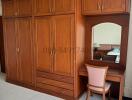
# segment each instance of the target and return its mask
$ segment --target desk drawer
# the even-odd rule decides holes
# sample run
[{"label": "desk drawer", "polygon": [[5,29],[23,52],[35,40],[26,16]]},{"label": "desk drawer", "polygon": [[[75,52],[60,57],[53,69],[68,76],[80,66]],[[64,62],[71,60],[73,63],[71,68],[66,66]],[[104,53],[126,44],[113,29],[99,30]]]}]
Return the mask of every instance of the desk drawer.
[{"label": "desk drawer", "polygon": [[120,82],[121,80],[121,78],[120,77],[110,76],[112,75],[107,75],[106,80],[117,82]]}]

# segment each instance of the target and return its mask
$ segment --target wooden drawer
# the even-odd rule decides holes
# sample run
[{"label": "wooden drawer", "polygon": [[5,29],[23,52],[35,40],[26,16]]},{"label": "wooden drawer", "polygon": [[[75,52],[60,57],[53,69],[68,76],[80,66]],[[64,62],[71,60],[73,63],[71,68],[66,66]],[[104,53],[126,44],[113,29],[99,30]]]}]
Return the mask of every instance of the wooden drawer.
[{"label": "wooden drawer", "polygon": [[73,96],[73,91],[67,89],[61,88],[54,86],[42,83],[38,83],[36,84],[37,88],[45,89],[43,90],[48,91],[54,92],[60,94],[69,96]]},{"label": "wooden drawer", "polygon": [[73,84],[74,82],[74,78],[72,77],[65,76],[52,73],[45,72],[37,71],[37,77],[41,77],[53,80],[60,81],[66,83]]},{"label": "wooden drawer", "polygon": [[39,77],[37,77],[37,83],[47,84],[53,86],[62,88],[66,89],[73,90],[73,84],[71,84],[63,82],[58,81],[51,79]]},{"label": "wooden drawer", "polygon": [[106,78],[106,80],[117,82],[120,82],[121,78],[120,77],[116,77],[111,75],[107,75]]}]

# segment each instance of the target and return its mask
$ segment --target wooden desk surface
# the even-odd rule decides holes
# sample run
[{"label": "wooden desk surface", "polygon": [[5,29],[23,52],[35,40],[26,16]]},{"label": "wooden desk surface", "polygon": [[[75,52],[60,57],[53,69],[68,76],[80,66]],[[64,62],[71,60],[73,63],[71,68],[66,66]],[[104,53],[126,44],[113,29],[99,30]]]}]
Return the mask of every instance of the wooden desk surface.
[{"label": "wooden desk surface", "polygon": [[[124,77],[124,71],[123,71],[116,69],[109,69],[106,77],[106,80],[118,82],[120,82],[122,77]],[[86,68],[87,67],[81,67],[79,70],[79,76],[88,76],[88,74]]]}]

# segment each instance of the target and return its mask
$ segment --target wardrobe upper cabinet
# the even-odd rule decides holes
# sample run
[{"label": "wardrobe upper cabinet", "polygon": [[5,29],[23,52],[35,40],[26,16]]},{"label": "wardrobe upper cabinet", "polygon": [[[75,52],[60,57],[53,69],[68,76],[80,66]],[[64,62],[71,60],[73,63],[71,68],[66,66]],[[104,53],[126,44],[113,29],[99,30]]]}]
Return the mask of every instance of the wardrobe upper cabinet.
[{"label": "wardrobe upper cabinet", "polygon": [[101,0],[93,0],[95,1],[91,0],[82,0],[82,4],[84,4],[82,6],[83,14],[96,14],[101,13],[101,9],[100,11],[101,6],[100,4],[101,2]]},{"label": "wardrobe upper cabinet", "polygon": [[2,0],[3,14],[4,17],[10,17],[15,15],[15,7],[14,4],[15,6],[14,2],[15,4],[14,0]]},{"label": "wardrobe upper cabinet", "polygon": [[4,32],[4,37],[5,53],[5,63],[6,67],[7,79],[8,81],[8,79],[14,81],[18,80],[18,73],[17,58],[17,54],[16,50],[17,50],[16,40],[15,25],[15,20],[13,19],[5,19],[3,20],[3,24],[4,30],[3,28]]},{"label": "wardrobe upper cabinet", "polygon": [[75,7],[75,0],[34,0],[34,5],[35,9],[34,7],[35,11],[34,9],[34,15],[38,16],[45,15],[49,15],[62,14],[73,13],[75,8],[74,5]]},{"label": "wardrobe upper cabinet", "polygon": [[103,14],[107,14],[122,13],[128,13],[130,8],[130,0],[82,0],[82,13],[85,15],[90,15]]},{"label": "wardrobe upper cabinet", "polygon": [[41,71],[51,72],[52,70],[52,63],[53,65],[52,59],[53,57],[52,52],[51,48],[52,49],[53,42],[52,41],[51,34],[52,36],[51,32],[52,32],[51,26],[52,22],[51,24],[51,18],[46,16],[47,17],[43,17],[35,18],[35,31],[36,47],[36,62],[37,62],[36,64],[37,70],[43,70]]},{"label": "wardrobe upper cabinet", "polygon": [[58,15],[60,16],[55,16],[53,19],[54,23],[53,21],[54,29],[54,73],[67,76],[72,76],[73,74],[73,54],[72,50],[74,41],[74,14],[73,16],[71,15]]},{"label": "wardrobe upper cabinet", "polygon": [[114,12],[112,13],[116,12],[114,13],[119,12],[125,12],[126,8],[128,5],[126,5],[126,0],[103,0],[102,5],[102,12],[105,13],[109,13]]},{"label": "wardrobe upper cabinet", "polygon": [[6,17],[10,17],[15,16],[16,17],[21,16],[19,17],[27,16],[31,16],[32,14],[32,0],[2,0],[2,5],[3,3],[2,7],[3,5],[3,16]]},{"label": "wardrobe upper cabinet", "polygon": [[52,3],[53,0],[34,0],[34,8],[35,6],[34,10],[34,14],[37,15],[51,15],[52,13],[52,5],[53,1]]},{"label": "wardrobe upper cabinet", "polygon": [[17,14],[15,15],[20,16],[31,16],[32,14],[32,0],[16,0],[17,12]]},{"label": "wardrobe upper cabinet", "polygon": [[57,14],[70,13],[74,13],[75,7],[75,0],[54,0],[54,13]]},{"label": "wardrobe upper cabinet", "polygon": [[101,13],[101,9],[100,11],[101,7],[101,0],[93,0],[95,1],[91,0],[82,0],[82,5],[83,3],[82,7],[83,13],[86,14],[97,14]]}]

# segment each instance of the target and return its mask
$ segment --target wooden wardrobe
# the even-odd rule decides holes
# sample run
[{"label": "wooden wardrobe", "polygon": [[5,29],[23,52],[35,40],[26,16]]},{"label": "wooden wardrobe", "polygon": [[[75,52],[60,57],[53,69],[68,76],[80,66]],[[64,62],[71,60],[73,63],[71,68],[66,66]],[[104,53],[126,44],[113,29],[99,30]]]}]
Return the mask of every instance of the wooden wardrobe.
[{"label": "wooden wardrobe", "polygon": [[85,21],[86,15],[106,14],[121,13],[128,13],[127,6],[129,0],[119,0],[116,3],[115,0],[106,0],[110,2],[108,3],[104,0],[94,0],[96,1],[90,0],[2,0],[3,14],[4,37],[5,51],[5,56],[7,77],[6,80],[12,83],[17,84],[31,88],[40,91],[49,93],[69,100],[73,99],[77,99],[80,95],[82,88],[81,89],[82,82],[81,84],[80,78],[78,74],[79,67],[83,66],[85,62],[85,44],[86,46],[85,39],[85,25]]},{"label": "wooden wardrobe", "polygon": [[81,0],[2,0],[3,12],[4,39],[5,47],[5,54],[6,64],[7,76],[6,80],[13,83],[32,88],[33,89],[45,92],[65,98],[77,98],[79,94],[73,91],[77,91],[78,80],[78,68],[83,64],[84,60],[84,37],[85,31],[84,24],[85,26],[84,18],[81,14]]}]

